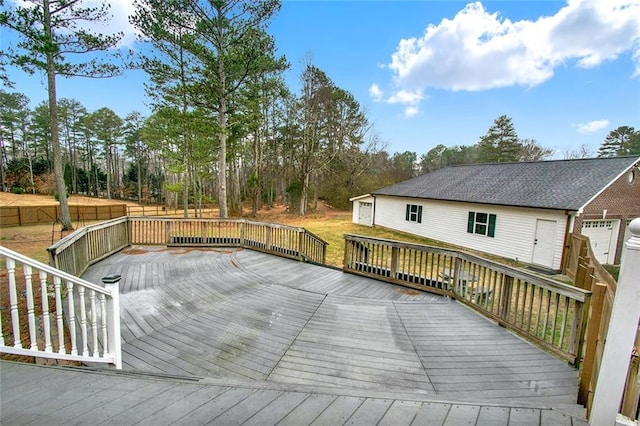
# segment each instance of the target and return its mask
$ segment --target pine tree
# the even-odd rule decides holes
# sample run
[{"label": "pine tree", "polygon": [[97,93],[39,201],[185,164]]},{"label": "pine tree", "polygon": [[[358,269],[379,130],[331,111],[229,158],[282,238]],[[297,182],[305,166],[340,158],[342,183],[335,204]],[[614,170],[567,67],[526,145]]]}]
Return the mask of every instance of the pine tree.
[{"label": "pine tree", "polygon": [[522,147],[511,118],[505,115],[502,115],[494,120],[493,124],[488,131],[486,135],[482,136],[477,144],[478,154],[478,163],[507,162],[519,161]]},{"label": "pine tree", "polygon": [[109,77],[119,73],[120,68],[109,61],[103,61],[91,54],[109,50],[116,46],[124,34],[107,35],[99,34],[86,29],[86,22],[105,22],[108,18],[109,4],[91,1],[91,6],[83,6],[83,1],[55,0],[31,1],[28,6],[17,6],[0,12],[0,24],[18,32],[20,39],[16,46],[10,46],[8,55],[12,63],[22,67],[26,72],[33,73],[37,70],[44,71],[47,77],[48,102],[51,130],[51,141],[56,184],[61,210],[62,230],[72,230],[72,225],[68,204],[58,125],[58,107],[56,85],[56,76],[73,77],[77,76],[92,77]]},{"label": "pine tree", "polygon": [[640,146],[640,132],[635,131],[634,127],[626,126],[620,126],[609,133],[601,145],[598,152],[598,157],[611,157],[627,155],[635,155],[639,154]]}]

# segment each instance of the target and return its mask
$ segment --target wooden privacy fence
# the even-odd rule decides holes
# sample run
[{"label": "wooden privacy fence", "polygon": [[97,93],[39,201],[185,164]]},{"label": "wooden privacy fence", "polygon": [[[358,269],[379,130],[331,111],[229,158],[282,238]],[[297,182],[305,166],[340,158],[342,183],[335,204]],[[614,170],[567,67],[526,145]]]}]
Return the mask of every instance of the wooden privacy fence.
[{"label": "wooden privacy fence", "polygon": [[121,351],[119,293],[117,280],[102,286],[91,283],[0,246],[0,254],[4,261],[1,284],[0,301],[2,308],[0,316],[0,353],[83,362],[108,363],[121,368]]},{"label": "wooden privacy fence", "polygon": [[327,243],[305,229],[282,225],[230,219],[185,219],[134,217],[123,217],[98,224],[83,227],[48,248],[51,265],[66,272],[79,276],[92,264],[130,245],[198,246],[209,247],[220,246],[243,247],[294,259],[321,264],[325,264]]},{"label": "wooden privacy fence", "polygon": [[[587,290],[591,290],[593,294],[587,333],[586,334],[584,356],[581,370],[579,387],[578,402],[587,408],[587,413],[590,413],[604,352],[604,348],[611,318],[617,285],[616,281],[597,260],[592,251],[588,237],[582,235],[570,234],[567,253],[563,273],[573,278],[576,286]],[[637,419],[640,415],[640,373],[638,367],[640,363],[640,324],[635,342],[635,348],[630,357],[626,384],[620,409],[620,413],[628,417]]]},{"label": "wooden privacy fence", "polygon": [[458,251],[427,246],[353,235],[345,235],[344,271],[455,298],[511,330],[575,365],[580,364],[588,311],[592,292],[514,268]]},{"label": "wooden privacy fence", "polygon": [[[58,221],[60,217],[60,206],[2,206],[0,209],[0,227],[8,227],[28,225],[49,224]],[[127,215],[127,208],[125,204],[116,204],[112,205],[69,205],[71,220],[74,221],[107,220]]]},{"label": "wooden privacy fence", "polygon": [[[179,215],[184,213],[183,207],[169,207],[157,205],[131,205],[126,207],[127,215],[130,216],[156,216]],[[208,205],[203,205],[198,207],[197,210],[201,212],[217,212],[216,206],[212,204]],[[196,211],[196,207],[191,204],[188,208],[190,215]]]}]

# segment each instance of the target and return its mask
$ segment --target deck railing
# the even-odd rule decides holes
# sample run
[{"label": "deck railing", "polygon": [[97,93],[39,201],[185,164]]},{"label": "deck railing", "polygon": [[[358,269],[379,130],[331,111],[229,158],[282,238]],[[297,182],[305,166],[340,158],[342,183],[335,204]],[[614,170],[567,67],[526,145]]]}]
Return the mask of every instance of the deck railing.
[{"label": "deck railing", "polygon": [[284,225],[256,222],[240,219],[184,219],[133,217],[128,217],[130,244],[139,245],[196,246],[227,246],[248,248],[284,257],[320,264],[325,264],[327,243],[304,228],[293,227]]},{"label": "deck railing", "polygon": [[50,265],[56,268],[76,276],[82,275],[88,266],[116,252],[129,245],[128,222],[127,216],[80,228],[48,248]]},{"label": "deck railing", "polygon": [[105,283],[104,288],[0,246],[0,254],[3,258],[6,271],[2,276],[2,308],[0,318],[2,333],[0,337],[0,352],[17,355],[74,361],[112,364],[117,368],[121,368],[119,298],[118,283]]},{"label": "deck railing", "polygon": [[415,244],[345,234],[345,246],[344,271],[358,274],[455,298],[522,336],[575,365],[579,364],[591,294],[587,291],[516,268],[457,251]]},{"label": "deck railing", "polygon": [[326,242],[303,228],[282,225],[231,219],[183,219],[148,217],[123,217],[94,225],[89,225],[78,230],[48,248],[51,265],[68,273],[79,276],[92,264],[130,245],[148,245],[217,247],[224,246],[248,248],[284,257],[320,264],[324,264],[326,260]]}]

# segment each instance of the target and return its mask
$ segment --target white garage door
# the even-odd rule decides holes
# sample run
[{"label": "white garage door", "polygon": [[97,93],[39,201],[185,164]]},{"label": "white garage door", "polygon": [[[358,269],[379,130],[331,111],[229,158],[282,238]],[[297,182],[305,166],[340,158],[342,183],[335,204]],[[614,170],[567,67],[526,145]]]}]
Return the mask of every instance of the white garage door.
[{"label": "white garage door", "polygon": [[584,221],[582,227],[582,234],[589,237],[594,255],[601,264],[610,264],[614,263],[616,244],[618,233],[618,220],[595,220],[591,221]]},{"label": "white garage door", "polygon": [[367,202],[359,202],[359,224],[371,226],[372,225],[372,221],[373,203]]}]

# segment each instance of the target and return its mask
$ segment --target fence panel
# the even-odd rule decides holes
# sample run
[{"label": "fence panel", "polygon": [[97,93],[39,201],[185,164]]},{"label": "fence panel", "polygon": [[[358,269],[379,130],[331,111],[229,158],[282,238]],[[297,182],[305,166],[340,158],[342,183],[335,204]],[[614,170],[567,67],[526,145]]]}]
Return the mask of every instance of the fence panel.
[{"label": "fence panel", "polygon": [[[53,206],[4,206],[0,207],[0,227],[7,227],[31,225],[46,224],[50,224],[59,220],[60,214],[60,207],[51,205]],[[127,212],[127,208],[125,204],[115,204],[113,205],[101,205],[97,206],[93,205],[70,205],[69,210],[72,221],[81,221],[106,220],[126,216]]]}]

